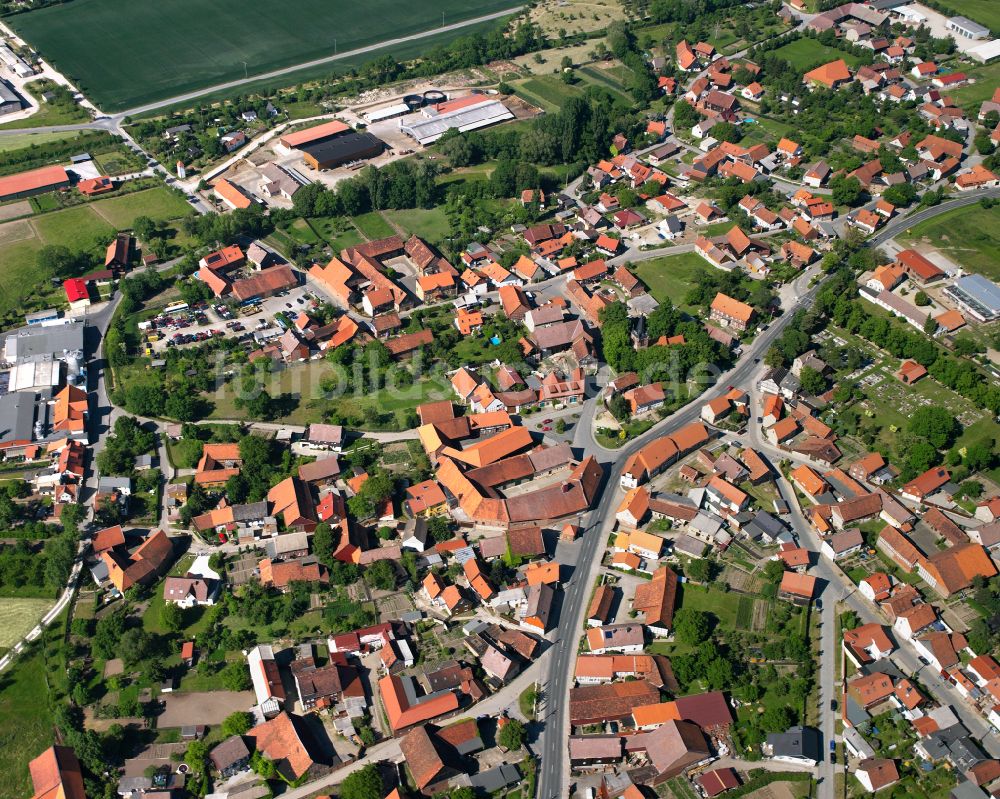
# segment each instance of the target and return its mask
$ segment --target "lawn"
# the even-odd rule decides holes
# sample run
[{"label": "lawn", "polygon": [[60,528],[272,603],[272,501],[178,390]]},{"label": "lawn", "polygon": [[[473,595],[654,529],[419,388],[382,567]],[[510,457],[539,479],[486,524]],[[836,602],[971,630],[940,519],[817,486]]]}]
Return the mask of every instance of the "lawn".
[{"label": "lawn", "polygon": [[155,221],[164,222],[190,215],[194,213],[186,201],[178,194],[165,187],[160,187],[110,198],[93,203],[91,207],[102,217],[118,230],[130,227],[137,216],[147,216]]},{"label": "lawn", "polygon": [[[115,0],[78,0],[71,4],[47,7],[11,20],[11,25],[104,110],[114,111],[172,97],[209,86],[297,64],[424,31],[501,10],[511,5],[505,0],[436,0],[401,7],[395,0],[369,0],[361,14],[354,5],[316,0],[299,0],[293,3],[265,0],[241,8],[238,14],[221,5],[192,0],[126,3]],[[92,44],[96,40],[115,58],[94,58]]]},{"label": "lawn", "polygon": [[773,55],[782,58],[787,61],[798,70],[804,72],[826,63],[842,58],[848,66],[853,68],[861,62],[857,56],[845,53],[835,48],[829,47],[809,38],[802,38],[791,42],[773,51]]},{"label": "lawn", "polygon": [[44,599],[18,598],[0,598],[0,649],[8,649],[16,643],[37,624],[42,617],[54,604],[52,600]]},{"label": "lawn", "polygon": [[[449,382],[442,376],[424,378],[405,388],[384,388],[376,392],[348,392],[340,396],[324,396],[321,387],[322,377],[334,374],[331,365],[321,359],[292,367],[271,375],[271,381],[266,387],[273,397],[290,393],[298,402],[294,410],[280,420],[290,424],[309,424],[324,421],[324,412],[333,411],[342,416],[351,416],[365,429],[399,428],[398,412],[407,412],[426,402],[448,398],[453,394]],[[243,419],[245,414],[234,405],[235,386],[231,383],[206,396],[214,405],[211,419]]]},{"label": "lawn", "polygon": [[53,743],[52,720],[49,707],[48,669],[40,652],[20,660],[3,673],[0,683],[0,796],[9,799],[31,795],[31,785],[28,762]]},{"label": "lawn", "polygon": [[395,235],[395,231],[392,227],[382,216],[379,212],[374,211],[359,216],[353,217],[353,223],[364,236],[370,240],[382,239]]},{"label": "lawn", "polygon": [[679,607],[710,613],[718,619],[720,627],[732,629],[737,627],[737,620],[740,615],[740,603],[742,595],[731,592],[724,592],[711,588],[685,584],[682,589]]},{"label": "lawn", "polygon": [[406,230],[409,234],[416,235],[431,243],[441,244],[446,240],[450,227],[448,220],[443,207],[431,209],[412,209],[383,212],[386,217],[394,223]]},{"label": "lawn", "polygon": [[[991,98],[995,89],[1000,83],[1000,61],[987,65],[977,66],[965,71],[968,76],[975,79],[975,83],[965,84],[948,93],[965,109],[976,115],[982,102]],[[995,30],[1000,30],[998,26]],[[996,24],[1000,26],[1000,22]]]},{"label": "lawn", "polygon": [[635,270],[657,300],[669,299],[675,306],[683,306],[684,298],[694,284],[694,278],[697,273],[707,268],[706,262],[697,253],[683,253],[676,255],[668,255],[635,264]]},{"label": "lawn", "polygon": [[918,224],[903,237],[910,243],[934,246],[969,270],[979,273],[995,281],[1000,281],[1000,212],[997,208],[986,209],[978,204],[944,213]]},{"label": "lawn", "polygon": [[38,146],[56,141],[70,140],[79,136],[80,130],[63,133],[54,132],[44,133],[26,133],[0,137],[0,152],[10,151],[33,146]]}]

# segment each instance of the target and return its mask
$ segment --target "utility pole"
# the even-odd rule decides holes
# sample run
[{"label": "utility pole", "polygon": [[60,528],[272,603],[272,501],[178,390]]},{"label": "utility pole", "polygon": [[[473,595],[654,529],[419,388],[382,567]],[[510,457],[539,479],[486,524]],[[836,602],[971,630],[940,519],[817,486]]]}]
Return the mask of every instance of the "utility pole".
[{"label": "utility pole", "polygon": [[245,79],[249,78],[248,77],[248,69],[247,62],[243,61],[244,68],[245,74]]},{"label": "utility pole", "polygon": [[336,56],[337,52],[337,39],[338,38],[334,37],[334,53]]}]

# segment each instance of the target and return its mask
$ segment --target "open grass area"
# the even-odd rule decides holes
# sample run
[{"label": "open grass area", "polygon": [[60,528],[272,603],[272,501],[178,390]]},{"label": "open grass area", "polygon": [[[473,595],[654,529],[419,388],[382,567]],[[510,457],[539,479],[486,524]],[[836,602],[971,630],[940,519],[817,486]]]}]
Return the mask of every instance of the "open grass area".
[{"label": "open grass area", "polygon": [[392,227],[382,216],[379,212],[374,211],[353,218],[353,223],[364,236],[370,240],[374,240],[389,237],[394,235],[395,231]]},{"label": "open grass area", "polygon": [[53,132],[23,133],[0,137],[0,152],[10,151],[33,146],[38,146],[56,141],[63,141],[70,140],[79,136],[79,130],[63,133]]},{"label": "open grass area", "polygon": [[980,204],[950,211],[918,224],[903,237],[906,241],[919,245],[931,245],[971,271],[977,272],[995,281],[1000,281],[1000,208],[985,209]]},{"label": "open grass area", "polygon": [[0,262],[5,266],[0,272],[0,314],[16,308],[26,311],[45,307],[51,300],[50,274],[37,263],[37,253],[44,245],[63,245],[74,251],[103,251],[103,247],[119,229],[128,228],[137,216],[144,215],[161,222],[167,222],[192,212],[185,202],[165,187],[98,200],[82,205],[0,224]]},{"label": "open grass area", "polygon": [[416,235],[431,243],[440,244],[446,240],[450,227],[443,206],[432,209],[411,209],[382,212],[384,216],[411,234]]},{"label": "open grass area", "polygon": [[[324,421],[326,413],[331,411],[342,417],[353,417],[362,429],[399,429],[399,416],[426,402],[448,398],[454,394],[445,377],[426,377],[405,388],[384,388],[374,392],[346,392],[343,396],[325,397],[320,385],[324,377],[333,374],[332,366],[321,359],[294,366],[272,375],[266,387],[272,397],[286,394],[291,395],[298,401],[294,410],[279,420],[291,424],[310,424]],[[210,419],[245,419],[245,414],[235,406],[235,387],[231,382],[206,397],[215,405]]]},{"label": "open grass area", "polygon": [[528,102],[541,108],[546,111],[558,111],[569,98],[582,95],[583,91],[579,84],[571,85],[564,82],[561,78],[550,75],[542,75],[516,81],[513,84],[516,94]]},{"label": "open grass area", "polygon": [[8,649],[16,643],[38,623],[42,617],[54,604],[53,600],[26,598],[0,598],[0,649]]},{"label": "open grass area", "polygon": [[[268,0],[245,7],[237,15],[220,5],[191,0],[174,0],[168,3],[121,3],[116,0],[81,0],[72,4],[52,6],[12,19],[10,24],[105,110],[120,110],[251,75],[291,66],[349,50],[424,31],[455,22],[502,10],[510,5],[506,0],[434,0],[402,7],[393,0],[371,0],[360,14],[354,6],[320,0],[298,0],[292,4]],[[117,55],[113,58],[93,58],[93,41]]]},{"label": "open grass area", "polygon": [[682,306],[685,297],[694,283],[694,276],[703,269],[707,268],[706,262],[694,252],[675,255],[668,255],[635,264],[635,270],[657,300],[669,299],[675,306]]},{"label": "open grass area", "polygon": [[0,675],[0,796],[9,799],[31,795],[31,783],[28,762],[53,743],[52,719],[49,706],[48,669],[39,648],[36,653],[21,659]]},{"label": "open grass area", "polygon": [[843,59],[848,66],[853,68],[861,62],[858,57],[824,45],[814,39],[802,38],[789,43],[773,51],[774,55],[787,61],[794,67],[800,71],[807,71],[825,63],[839,59]]}]

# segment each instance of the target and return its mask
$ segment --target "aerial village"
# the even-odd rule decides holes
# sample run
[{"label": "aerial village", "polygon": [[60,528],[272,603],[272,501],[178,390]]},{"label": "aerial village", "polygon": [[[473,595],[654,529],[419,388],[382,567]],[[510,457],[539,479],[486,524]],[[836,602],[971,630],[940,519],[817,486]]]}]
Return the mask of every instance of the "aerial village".
[{"label": "aerial village", "polygon": [[[58,301],[4,335],[0,382],[0,467],[24,476],[0,495],[10,529],[47,530],[41,549],[3,541],[0,587],[42,587],[62,545],[66,603],[0,660],[2,669],[52,634],[64,641],[66,696],[53,745],[27,757],[34,799],[116,796],[126,799],[504,797],[829,799],[870,794],[982,799],[1000,792],[1000,434],[999,285],[953,252],[907,238],[906,231],[941,212],[991,210],[1000,186],[988,155],[1000,141],[1000,87],[983,93],[974,111],[951,95],[976,83],[929,60],[925,24],[934,12],[971,66],[1000,55],[987,27],[903,0],[811,4],[792,0],[767,11],[791,37],[729,52],[686,38],[639,49],[656,83],[656,102],[562,187],[518,186],[510,201],[519,222],[483,227],[456,249],[403,229],[305,253],[254,230],[199,248],[189,270],[158,279],[163,264],[137,229],[116,230],[101,270],[55,280]],[[219,170],[184,201],[224,219],[293,209],[299,192],[331,192],[369,161],[382,168],[417,152],[447,154],[456,140],[545,115],[501,90],[406,95],[255,142],[240,129],[220,134]],[[0,201],[109,189],[59,165],[0,178]],[[269,395],[266,388],[333,364],[356,395],[379,398],[362,414],[335,403],[329,384]],[[212,168],[180,124],[154,134],[177,160],[175,176]],[[801,71],[775,53],[800,42],[845,56]],[[839,114],[875,108],[881,117],[856,135]],[[782,135],[753,135],[762,116],[783,118]],[[393,388],[423,387],[419,401],[394,403]],[[816,133],[817,117],[837,124],[832,141]],[[318,420],[300,424],[291,414],[319,409]]]}]

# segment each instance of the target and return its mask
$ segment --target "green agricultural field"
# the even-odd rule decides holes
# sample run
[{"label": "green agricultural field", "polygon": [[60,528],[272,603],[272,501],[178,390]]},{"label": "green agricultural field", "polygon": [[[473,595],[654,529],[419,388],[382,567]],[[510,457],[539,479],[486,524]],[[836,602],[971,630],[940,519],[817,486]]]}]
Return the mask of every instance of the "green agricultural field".
[{"label": "green agricultural field", "polygon": [[104,199],[65,209],[0,224],[0,262],[5,266],[0,272],[0,315],[12,310],[36,310],[46,306],[51,300],[48,296],[51,275],[37,265],[36,254],[45,245],[64,245],[73,250],[95,251],[102,247],[117,230],[129,227],[137,216],[145,215],[163,223],[193,213],[186,203],[169,190],[163,187]]},{"label": "green agricultural field", "polygon": [[43,599],[19,598],[0,598],[0,649],[8,649],[16,643],[38,623],[42,617],[54,604],[51,600]]},{"label": "green agricultural field", "polygon": [[915,244],[932,245],[969,270],[980,273],[994,281],[1000,281],[1000,208],[985,209],[980,204],[943,213],[917,225],[906,234],[905,240]]},{"label": "green agricultural field", "polygon": [[583,91],[579,84],[574,85],[566,84],[560,78],[549,75],[544,75],[516,81],[513,84],[516,94],[528,102],[539,106],[545,111],[558,111],[569,98],[582,95]]},{"label": "green agricultural field", "polygon": [[795,68],[804,72],[823,64],[842,58],[848,66],[853,68],[860,63],[858,57],[824,45],[813,39],[803,38],[789,43],[773,51],[773,54],[787,61]]},{"label": "green agricultural field", "polygon": [[[402,37],[460,21],[500,11],[514,5],[507,0],[432,0],[403,7],[393,0],[368,0],[360,14],[356,5],[328,0],[263,0],[241,7],[238,14],[222,5],[192,0],[123,3],[118,0],[78,0],[71,4],[53,6],[11,18],[10,24],[105,110],[114,111],[161,100],[217,84],[294,65]],[[114,58],[95,58],[92,43],[97,40]]]},{"label": "green agricultural field", "polygon": [[685,297],[694,283],[694,278],[696,274],[707,267],[707,262],[694,252],[675,255],[668,255],[635,264],[635,270],[638,275],[649,288],[654,297],[658,300],[668,299],[676,306],[682,305]]}]

